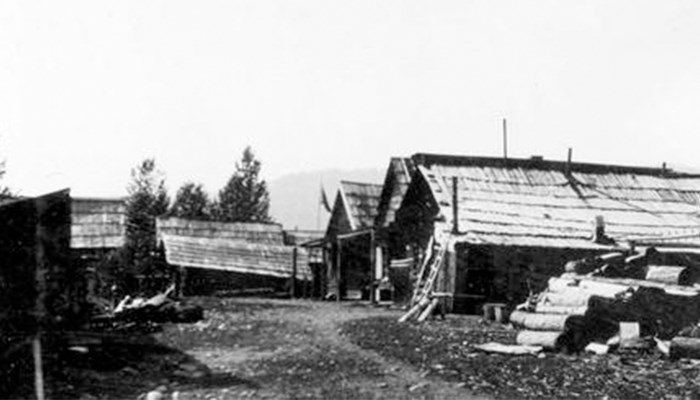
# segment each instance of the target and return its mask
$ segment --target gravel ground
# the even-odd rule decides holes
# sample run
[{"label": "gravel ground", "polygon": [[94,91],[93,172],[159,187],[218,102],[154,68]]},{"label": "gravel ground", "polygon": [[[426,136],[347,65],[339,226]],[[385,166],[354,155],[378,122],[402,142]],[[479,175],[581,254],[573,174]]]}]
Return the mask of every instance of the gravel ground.
[{"label": "gravel ground", "polygon": [[501,324],[485,325],[476,317],[449,316],[446,321],[434,321],[424,324],[398,324],[395,319],[381,317],[345,323],[343,332],[362,348],[372,350],[385,357],[409,364],[417,368],[431,371],[429,375],[447,381],[464,383],[472,392],[500,398],[618,398],[622,399],[677,398],[700,398],[700,363],[689,360],[672,362],[653,352],[646,354],[632,353],[597,356],[588,354],[570,355],[548,353],[540,356],[512,356],[482,353],[475,350],[473,345],[492,341],[514,343],[515,331]]}]

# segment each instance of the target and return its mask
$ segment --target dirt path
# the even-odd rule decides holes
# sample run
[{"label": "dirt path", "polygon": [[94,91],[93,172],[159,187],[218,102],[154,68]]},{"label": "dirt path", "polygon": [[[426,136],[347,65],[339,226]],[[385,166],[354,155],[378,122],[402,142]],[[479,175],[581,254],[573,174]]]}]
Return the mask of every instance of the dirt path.
[{"label": "dirt path", "polygon": [[400,311],[341,303],[326,303],[303,301],[284,301],[249,299],[235,300],[237,312],[215,311],[207,316],[216,323],[227,325],[223,329],[236,335],[233,343],[222,340],[198,344],[185,351],[213,372],[233,374],[242,382],[249,383],[232,387],[184,388],[175,395],[178,399],[259,398],[360,398],[364,399],[407,398],[443,399],[448,398],[475,398],[459,385],[428,376],[426,372],[394,360],[386,359],[374,352],[362,349],[348,340],[341,332],[342,324],[361,318],[376,316],[400,316]]}]

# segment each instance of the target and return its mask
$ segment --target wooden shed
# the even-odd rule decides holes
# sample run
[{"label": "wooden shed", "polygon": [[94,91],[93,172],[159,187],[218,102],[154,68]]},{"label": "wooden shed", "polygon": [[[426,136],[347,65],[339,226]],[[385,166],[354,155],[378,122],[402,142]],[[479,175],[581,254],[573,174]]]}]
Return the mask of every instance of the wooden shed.
[{"label": "wooden shed", "polygon": [[312,273],[313,278],[308,287],[304,286],[301,291],[306,293],[306,296],[319,299],[323,297],[327,281],[326,265],[323,252],[323,240],[326,232],[319,230],[304,230],[295,229],[293,230],[284,230],[285,244],[289,246],[298,246],[303,248],[307,251],[308,266]]},{"label": "wooden shed", "polygon": [[125,245],[126,223],[126,206],[124,198],[106,198],[78,197],[72,199],[71,206],[70,245],[72,262],[85,272],[88,285],[88,292],[92,295],[108,295],[103,291],[109,291],[110,282],[115,278],[110,276],[111,272],[107,266],[111,256]]},{"label": "wooden shed", "polygon": [[328,270],[327,286],[326,290],[327,296],[339,299],[370,299],[371,286],[374,280],[375,246],[373,225],[377,214],[379,198],[383,186],[376,184],[341,181],[334,203],[325,236],[326,254]]},{"label": "wooden shed", "polygon": [[397,212],[393,257],[420,259],[431,242],[443,241],[448,250],[438,283],[438,290],[453,293],[453,299],[447,306],[457,312],[476,312],[482,303],[492,301],[515,303],[522,301],[529,292],[542,290],[548,277],[562,273],[566,261],[641,243],[663,242],[667,238],[689,237],[682,246],[687,250],[700,245],[697,228],[700,224],[700,176],[675,172],[667,169],[552,161],[537,157],[530,159],[513,159],[417,154],[411,158],[417,167],[400,208]]},{"label": "wooden shed", "polygon": [[[390,279],[394,284],[390,286],[390,292],[389,299],[399,301],[408,297],[410,288],[404,283],[408,282],[411,263],[407,263],[402,257],[404,253],[399,242],[395,242],[402,237],[396,230],[395,218],[396,212],[399,208],[407,191],[416,168],[412,158],[392,157],[389,163],[379,199],[374,225],[378,264],[375,274],[377,279]],[[384,298],[383,292],[377,289],[376,298]],[[392,258],[397,262],[391,263]],[[397,251],[391,252],[395,249],[401,249]]]},{"label": "wooden shed", "polygon": [[120,248],[124,245],[126,228],[126,206],[124,198],[97,198],[77,197],[72,199],[71,208],[71,248],[77,250],[83,250],[87,252],[91,250],[104,250]]},{"label": "wooden shed", "polygon": [[293,282],[306,282],[311,280],[312,275],[308,265],[308,257],[305,249],[284,244],[284,236],[281,226],[276,224],[244,223],[228,223],[190,220],[178,218],[157,218],[158,241],[162,244],[166,262],[180,270],[178,282],[179,290],[185,295],[270,289],[277,292],[289,290]]}]

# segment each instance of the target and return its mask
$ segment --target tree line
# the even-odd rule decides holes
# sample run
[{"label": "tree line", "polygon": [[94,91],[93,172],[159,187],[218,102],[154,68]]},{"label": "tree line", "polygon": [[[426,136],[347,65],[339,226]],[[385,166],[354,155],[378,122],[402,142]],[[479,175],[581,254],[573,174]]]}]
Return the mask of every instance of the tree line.
[{"label": "tree line", "polygon": [[[266,182],[260,178],[261,163],[255,156],[251,148],[246,147],[239,161],[235,163],[235,170],[215,199],[210,199],[201,183],[187,182],[178,189],[172,204],[166,188],[164,173],[157,167],[155,159],[148,157],[131,170],[131,180],[127,186],[125,243],[123,247],[108,254],[99,267],[96,289],[99,294],[105,296],[115,295],[114,291],[122,293],[151,292],[163,289],[163,283],[171,281],[171,272],[166,264],[156,236],[156,217],[169,216],[191,219],[231,222],[273,223],[269,213],[269,195]],[[0,201],[15,198],[16,194],[0,184]],[[0,181],[5,173],[5,163],[0,161]]]},{"label": "tree line", "polygon": [[[211,200],[201,184],[192,182],[185,183],[177,191],[172,204],[165,185],[165,175],[157,167],[155,159],[151,158],[144,160],[131,171],[131,181],[127,187],[126,210],[126,238],[124,247],[111,262],[112,276],[125,292],[158,290],[161,285],[159,281],[168,281],[168,269],[163,260],[162,251],[158,247],[156,235],[156,218],[160,216],[170,216],[191,219],[227,222],[244,222],[273,223],[269,213],[269,195],[265,181],[260,178],[261,162],[257,160],[251,148],[247,147],[244,151],[240,160],[235,165],[235,170],[223,188],[219,191],[216,199]],[[137,277],[147,277],[145,288],[143,282]]]}]

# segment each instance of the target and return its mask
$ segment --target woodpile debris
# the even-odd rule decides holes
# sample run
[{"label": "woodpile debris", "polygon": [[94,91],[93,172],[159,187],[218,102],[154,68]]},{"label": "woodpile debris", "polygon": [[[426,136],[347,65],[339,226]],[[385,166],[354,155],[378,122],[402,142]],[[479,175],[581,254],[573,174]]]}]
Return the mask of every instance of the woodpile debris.
[{"label": "woodpile debris", "polygon": [[116,331],[145,331],[152,330],[156,324],[171,322],[176,323],[193,323],[204,319],[204,312],[201,306],[188,304],[184,301],[173,298],[176,286],[172,285],[165,291],[149,298],[125,296],[112,311],[91,317],[90,324],[92,329]]},{"label": "woodpile debris", "polygon": [[[517,344],[529,346],[539,346],[549,350],[576,352],[586,349],[597,354],[604,354],[614,348],[630,350],[653,347],[654,339],[663,347],[669,348],[670,357],[685,357],[700,358],[700,339],[678,336],[684,333],[697,332],[700,337],[700,329],[694,329],[700,320],[700,289],[696,267],[681,265],[660,265],[656,263],[658,254],[654,248],[648,248],[643,253],[629,254],[619,252],[567,263],[564,274],[549,280],[547,289],[516,308],[510,315],[510,322],[520,330],[517,337]],[[633,340],[625,339],[629,326],[635,326],[637,338]]]}]

